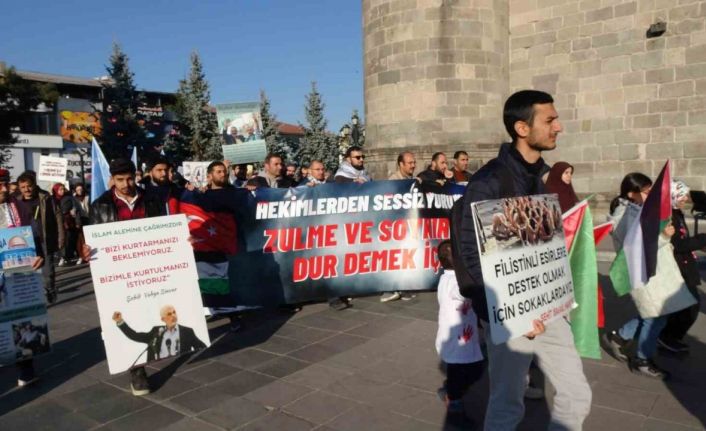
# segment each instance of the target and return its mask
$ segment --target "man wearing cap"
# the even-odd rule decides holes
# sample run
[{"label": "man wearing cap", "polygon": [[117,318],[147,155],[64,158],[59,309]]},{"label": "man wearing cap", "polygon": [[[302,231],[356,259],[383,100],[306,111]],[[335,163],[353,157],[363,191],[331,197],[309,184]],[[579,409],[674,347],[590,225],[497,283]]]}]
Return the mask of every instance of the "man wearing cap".
[{"label": "man wearing cap", "polygon": [[[160,198],[158,194],[146,192],[137,187],[135,180],[135,165],[128,159],[115,159],[110,164],[110,173],[113,186],[94,201],[91,207],[91,224],[97,224],[138,219],[150,217],[155,217],[167,215],[167,207]],[[147,395],[150,391],[145,366],[139,366],[131,369],[131,389],[134,396]],[[82,259],[89,261],[91,253],[91,247],[86,244],[82,250]]]},{"label": "man wearing cap", "polygon": [[[11,196],[9,192],[10,174],[8,170],[0,168],[0,229],[16,227],[22,226],[20,214],[17,206],[15,198]],[[33,360],[32,358],[16,362],[18,376],[18,387],[23,387],[35,382],[37,380],[34,368]],[[42,256],[36,256],[32,266],[33,270],[38,270],[43,266],[44,260]],[[2,271],[0,271],[0,285],[4,284],[4,279]]]}]

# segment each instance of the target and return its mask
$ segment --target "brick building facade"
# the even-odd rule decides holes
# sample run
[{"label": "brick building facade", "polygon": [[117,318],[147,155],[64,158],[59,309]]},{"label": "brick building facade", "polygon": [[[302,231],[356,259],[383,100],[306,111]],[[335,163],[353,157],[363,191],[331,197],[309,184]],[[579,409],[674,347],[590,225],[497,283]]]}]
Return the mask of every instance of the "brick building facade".
[{"label": "brick building facade", "polygon": [[[425,166],[432,152],[467,149],[477,166],[493,156],[499,143],[508,139],[502,124],[502,102],[513,91],[526,88],[542,89],[554,95],[564,128],[557,150],[545,154],[548,161],[566,160],[576,166],[574,185],[579,193],[598,193],[608,197],[614,195],[624,174],[636,170],[655,177],[667,157],[673,160],[674,175],[686,180],[695,189],[706,189],[706,0],[363,0],[366,124],[371,170],[380,179],[394,169],[395,155],[403,148],[411,148]],[[648,27],[658,22],[666,23],[666,31],[662,36],[647,38]]]}]

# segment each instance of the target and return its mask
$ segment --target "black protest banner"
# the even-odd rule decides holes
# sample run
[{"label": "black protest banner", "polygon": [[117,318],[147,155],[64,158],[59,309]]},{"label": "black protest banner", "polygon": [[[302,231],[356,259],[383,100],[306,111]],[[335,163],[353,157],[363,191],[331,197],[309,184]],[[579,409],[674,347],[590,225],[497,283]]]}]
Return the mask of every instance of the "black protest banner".
[{"label": "black protest banner", "polygon": [[333,184],[287,189],[259,189],[249,201],[248,216],[239,222],[242,244],[240,252],[230,258],[229,275],[232,294],[240,305],[270,305],[322,300],[332,297],[361,295],[387,291],[434,289],[439,275],[439,265],[435,246],[450,235],[449,216],[454,201],[463,191],[463,187],[451,185],[424,190],[413,180],[371,182],[362,184]]}]

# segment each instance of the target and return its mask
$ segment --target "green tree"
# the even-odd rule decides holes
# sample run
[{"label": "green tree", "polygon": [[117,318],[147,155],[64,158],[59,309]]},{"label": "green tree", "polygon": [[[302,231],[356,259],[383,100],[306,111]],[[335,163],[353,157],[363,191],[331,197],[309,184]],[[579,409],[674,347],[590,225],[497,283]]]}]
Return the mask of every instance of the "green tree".
[{"label": "green tree", "polygon": [[290,142],[281,136],[279,132],[279,123],[276,119],[275,115],[270,112],[270,102],[264,90],[260,90],[260,113],[263,130],[263,139],[265,139],[268,153],[272,153],[280,155],[288,161],[296,161],[298,158],[298,148],[295,143]]},{"label": "green tree", "polygon": [[[179,119],[181,139],[179,145],[184,145],[188,147],[188,151],[184,148],[180,149],[181,154],[189,154],[193,160],[203,161],[222,160],[222,139],[219,132],[216,116],[209,106],[210,96],[209,85],[205,77],[202,64],[198,53],[193,52],[190,59],[191,63],[190,72],[186,79],[180,81],[177,97],[176,112]],[[177,151],[173,147],[170,151]]]},{"label": "green tree", "polygon": [[16,143],[16,135],[28,113],[43,103],[48,106],[52,106],[58,98],[58,92],[53,84],[40,83],[27,80],[18,75],[13,67],[0,69],[0,165],[4,166],[10,161],[10,147]]},{"label": "green tree", "polygon": [[[168,159],[175,163],[180,163],[186,160],[194,160],[191,151],[191,146],[186,125],[179,122],[172,126],[172,130],[164,141],[164,153]],[[179,79],[179,88],[176,94],[176,101],[174,105],[166,107],[166,110],[176,113],[179,116],[183,115],[184,109],[184,104],[186,92],[186,79]]]},{"label": "green tree", "polygon": [[108,160],[120,157],[129,158],[134,146],[143,147],[143,154],[150,152],[151,148],[144,148],[146,137],[144,129],[138,120],[138,108],[143,103],[144,95],[136,89],[133,72],[129,69],[129,58],[122,50],[118,43],[114,43],[109,65],[106,69],[111,79],[103,83],[104,90],[103,107],[101,118],[101,129],[100,139],[103,152]]},{"label": "green tree", "polygon": [[317,89],[316,82],[312,82],[311,91],[306,97],[305,116],[307,125],[302,125],[305,133],[301,146],[300,156],[302,164],[308,164],[313,160],[321,160],[327,169],[335,171],[339,163],[339,151],[335,135],[326,130],[327,122],[324,116],[324,111],[325,105],[320,94]]}]

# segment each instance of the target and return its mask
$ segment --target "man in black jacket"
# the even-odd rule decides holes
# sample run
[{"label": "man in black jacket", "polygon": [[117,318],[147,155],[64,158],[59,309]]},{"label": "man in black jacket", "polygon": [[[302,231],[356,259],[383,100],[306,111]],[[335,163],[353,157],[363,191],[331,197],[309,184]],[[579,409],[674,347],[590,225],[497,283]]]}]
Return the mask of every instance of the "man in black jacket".
[{"label": "man in black jacket", "polygon": [[65,243],[65,232],[63,218],[61,211],[55,204],[50,195],[39,188],[36,182],[36,175],[30,171],[25,171],[17,179],[19,193],[15,197],[15,202],[19,211],[22,226],[32,226],[37,255],[44,257],[44,264],[41,269],[48,302],[53,303],[57,298],[54,261],[54,254],[63,248]]},{"label": "man in black jacket", "polygon": [[128,338],[133,341],[147,344],[147,361],[151,362],[159,359],[163,359],[183,353],[206,348],[206,346],[195,334],[194,329],[181,325],[177,325],[177,314],[175,308],[170,305],[166,305],[160,309],[160,318],[164,323],[164,325],[154,326],[150,331],[142,333],[134,331],[124,320],[121,312],[115,312],[112,317],[121,331]]},{"label": "man in black jacket", "polygon": [[448,168],[447,158],[443,152],[437,152],[432,155],[432,160],[430,166],[425,170],[419,173],[417,176],[423,185],[434,187],[443,187],[447,182],[453,178],[453,173]]},{"label": "man in black jacket", "polygon": [[[90,217],[92,224],[106,223],[167,215],[167,207],[158,194],[145,192],[136,186],[135,179],[136,168],[132,162],[126,159],[115,159],[110,164],[110,171],[113,187],[97,198],[92,205]],[[132,394],[138,396],[149,394],[150,390],[144,365],[130,369]],[[82,250],[82,260],[89,261],[91,253],[91,248],[87,243]]]},{"label": "man in black jacket", "polygon": [[170,180],[170,171],[172,171],[172,166],[165,156],[159,155],[149,160],[147,164],[147,174],[140,183],[147,195],[156,195],[161,201],[165,207],[165,215],[169,215],[178,213],[178,201],[184,189]]},{"label": "man in black jacket", "polygon": [[247,182],[246,186],[257,188],[288,188],[293,186],[290,179],[285,176],[282,176],[282,157],[276,154],[270,153],[266,157],[264,161],[264,168],[254,177]]},{"label": "man in black jacket", "polygon": [[[487,332],[486,339],[490,339],[487,304],[474,223],[470,203],[479,201],[544,193],[541,177],[546,168],[540,152],[555,149],[557,136],[562,130],[551,96],[543,92],[526,90],[512,94],[505,103],[503,119],[507,131],[512,138],[512,143],[502,145],[497,158],[490,161],[473,175],[464,195],[458,243],[462,263],[470,278],[470,282],[460,282],[461,294],[472,299],[473,308],[482,320]],[[525,415],[523,398],[529,366],[534,354],[538,358],[540,366],[557,391],[549,429],[579,430],[590,410],[591,391],[582,370],[582,364],[575,347],[569,324],[564,318],[545,325],[537,319],[526,335],[500,344],[488,343],[489,370],[491,386],[485,421],[485,430],[514,430]]]}]

